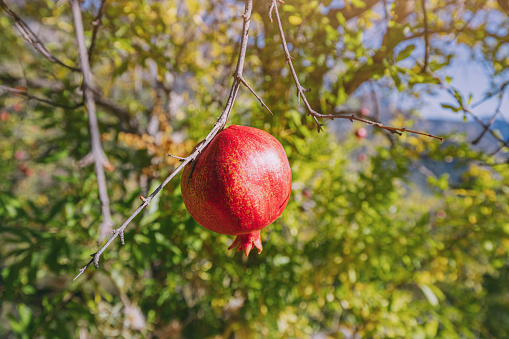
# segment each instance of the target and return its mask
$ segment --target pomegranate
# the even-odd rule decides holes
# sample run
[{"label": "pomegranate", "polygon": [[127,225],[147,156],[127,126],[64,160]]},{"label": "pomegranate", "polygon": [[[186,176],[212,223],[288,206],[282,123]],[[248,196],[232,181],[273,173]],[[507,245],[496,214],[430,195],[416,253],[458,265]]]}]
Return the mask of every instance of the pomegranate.
[{"label": "pomegranate", "polygon": [[370,112],[368,108],[364,107],[363,106],[360,110],[361,115],[365,116],[369,116],[370,114]]},{"label": "pomegranate", "polygon": [[281,215],[290,198],[292,177],[288,159],[280,142],[267,132],[251,127],[233,125],[220,132],[194,161],[184,168],[181,179],[181,188],[185,206],[194,219],[205,228],[217,233],[238,236],[228,249],[236,248],[247,256],[254,246],[259,252],[263,251],[259,231],[272,223]]},{"label": "pomegranate", "polygon": [[356,138],[357,136],[358,140],[366,138],[368,134],[367,130],[363,127],[359,128],[355,131]]}]

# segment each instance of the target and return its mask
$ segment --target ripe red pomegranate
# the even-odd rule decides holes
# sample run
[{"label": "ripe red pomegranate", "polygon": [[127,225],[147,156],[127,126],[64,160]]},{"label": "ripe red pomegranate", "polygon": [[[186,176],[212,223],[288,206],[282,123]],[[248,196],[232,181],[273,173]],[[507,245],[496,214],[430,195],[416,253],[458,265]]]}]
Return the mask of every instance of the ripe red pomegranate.
[{"label": "ripe red pomegranate", "polygon": [[185,167],[181,179],[181,188],[184,202],[188,211],[199,224],[213,232],[238,236],[228,249],[238,247],[238,251],[243,250],[247,257],[253,246],[257,248],[259,253],[263,250],[259,231],[272,223],[281,215],[290,198],[292,177],[288,159],[280,142],[267,132],[251,127],[233,125],[220,132],[194,161]]}]

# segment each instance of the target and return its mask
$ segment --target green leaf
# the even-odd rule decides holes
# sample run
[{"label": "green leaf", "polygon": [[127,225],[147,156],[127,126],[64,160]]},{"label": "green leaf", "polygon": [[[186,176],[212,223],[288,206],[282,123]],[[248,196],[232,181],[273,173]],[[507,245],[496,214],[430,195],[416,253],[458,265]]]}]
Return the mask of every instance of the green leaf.
[{"label": "green leaf", "polygon": [[414,45],[408,45],[400,52],[398,54],[395,59],[396,62],[398,62],[405,59],[410,56],[413,51],[415,50],[416,46]]},{"label": "green leaf", "polygon": [[441,105],[443,108],[452,110],[453,112],[457,112],[461,110],[461,108],[460,107],[456,107],[450,104],[442,103]]},{"label": "green leaf", "polygon": [[[345,26],[346,22],[346,20],[344,16],[341,12],[337,12],[336,15],[336,17],[340,26]],[[346,36],[345,37],[346,39]]]}]

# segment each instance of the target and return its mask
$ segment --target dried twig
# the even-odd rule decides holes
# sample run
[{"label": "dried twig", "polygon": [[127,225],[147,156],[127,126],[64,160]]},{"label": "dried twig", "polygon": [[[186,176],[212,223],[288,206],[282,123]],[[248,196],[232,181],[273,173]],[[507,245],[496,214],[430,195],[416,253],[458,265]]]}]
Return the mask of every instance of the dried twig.
[{"label": "dried twig", "polygon": [[237,65],[232,86],[225,108],[212,129],[207,136],[195,149],[189,156],[183,159],[181,164],[167,177],[161,185],[154,190],[151,195],[146,198],[141,197],[143,202],[120,227],[112,231],[112,235],[108,241],[103,245],[99,251],[91,255],[92,258],[85,267],[79,269],[79,273],[72,281],[76,280],[93,262],[97,269],[99,266],[99,260],[101,255],[112,242],[119,236],[123,241],[124,231],[127,226],[145,207],[149,205],[151,201],[186,165],[194,160],[199,153],[203,151],[214,137],[218,133],[224,128],[230,114],[237,95],[241,82],[243,67],[245,59],[252,8],[252,0],[245,0],[245,11],[243,17],[244,20],[240,48]]},{"label": "dried twig", "polygon": [[84,105],[83,101],[73,106],[69,106],[61,104],[59,104],[53,101],[35,96],[30,94],[26,91],[15,88],[7,87],[9,86],[0,85],[0,90],[4,90],[9,92],[27,97],[28,99],[32,99],[52,106],[67,109],[75,109]]},{"label": "dried twig", "polygon": [[278,9],[278,3],[284,3],[280,0],[272,0],[269,12],[270,17],[274,11],[276,19],[278,25],[279,33],[284,51],[286,60],[297,88],[297,95],[299,99],[302,99],[307,110],[307,114],[313,117],[317,125],[318,133],[322,130],[323,125],[318,122],[318,118],[335,119],[347,119],[353,122],[354,120],[366,123],[388,131],[395,134],[400,134],[403,132],[407,132],[426,136],[442,140],[444,138],[425,133],[411,130],[404,128],[400,128],[385,126],[381,123],[376,122],[357,117],[352,114],[348,115],[340,114],[322,114],[314,110],[309,103],[306,97],[305,93],[310,91],[312,91],[301,86],[296,73],[287,45]]},{"label": "dried twig", "polygon": [[15,13],[7,6],[3,0],[0,0],[0,7],[14,20],[16,28],[17,28],[25,40],[31,44],[35,49],[50,61],[56,63],[69,69],[73,71],[79,71],[79,69],[68,65],[63,62],[54,55],[46,48],[42,42],[37,36],[19,16]]},{"label": "dried twig", "polygon": [[104,170],[104,155],[101,144],[98,123],[96,113],[96,108],[93,90],[92,92],[91,74],[87,51],[85,43],[85,39],[82,19],[80,5],[78,1],[74,0],[71,4],[78,45],[78,49],[81,69],[83,76],[83,90],[87,107],[89,124],[92,144],[92,151],[94,159],[100,200],[102,209],[103,221],[100,227],[99,234],[99,241],[103,240],[105,236],[109,231],[113,224],[110,208],[105,175]]}]

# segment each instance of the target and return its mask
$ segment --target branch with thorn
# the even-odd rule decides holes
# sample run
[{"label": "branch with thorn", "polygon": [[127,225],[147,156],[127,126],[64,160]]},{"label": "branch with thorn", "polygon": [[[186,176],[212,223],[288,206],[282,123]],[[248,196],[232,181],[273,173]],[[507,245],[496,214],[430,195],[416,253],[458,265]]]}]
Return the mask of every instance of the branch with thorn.
[{"label": "branch with thorn", "polygon": [[[252,9],[252,4],[253,0],[245,0],[245,11],[243,15],[243,24],[239,54],[235,73],[232,86],[224,109],[214,126],[204,140],[196,146],[192,153],[188,157],[184,158],[171,156],[181,160],[181,164],[147,197],[141,197],[142,203],[120,227],[112,231],[112,235],[106,243],[95,253],[91,254],[92,258],[83,268],[79,269],[79,273],[73,280],[73,281],[83,274],[88,267],[93,263],[95,268],[99,268],[99,261],[102,254],[117,237],[120,237],[122,245],[124,242],[124,232],[126,228],[130,223],[143,209],[149,205],[151,201],[179,172],[188,164],[195,160],[199,153],[203,151],[211,141],[225,126],[234,104],[241,83],[247,86],[247,82],[243,82],[242,74],[245,60]],[[262,102],[252,89],[250,89],[252,93],[256,95],[258,99]]]},{"label": "branch with thorn", "polygon": [[312,116],[317,126],[318,132],[322,131],[323,124],[319,123],[318,118],[324,119],[347,119],[353,122],[354,120],[362,122],[379,128],[391,132],[391,133],[400,135],[404,132],[412,133],[421,135],[441,140],[443,141],[443,138],[427,133],[410,130],[410,129],[385,126],[381,123],[357,117],[353,114],[349,115],[337,114],[323,114],[314,110],[309,103],[305,94],[306,93],[311,91],[311,89],[305,89],[300,83],[296,71],[292,62],[292,58],[288,49],[277,5],[284,2],[280,0],[271,0],[271,5],[269,11],[269,15],[272,21],[272,12],[274,12],[276,19],[283,49],[285,54],[285,58],[290,70],[292,77],[297,88],[297,95],[300,104],[301,98],[306,108],[308,116]]}]

